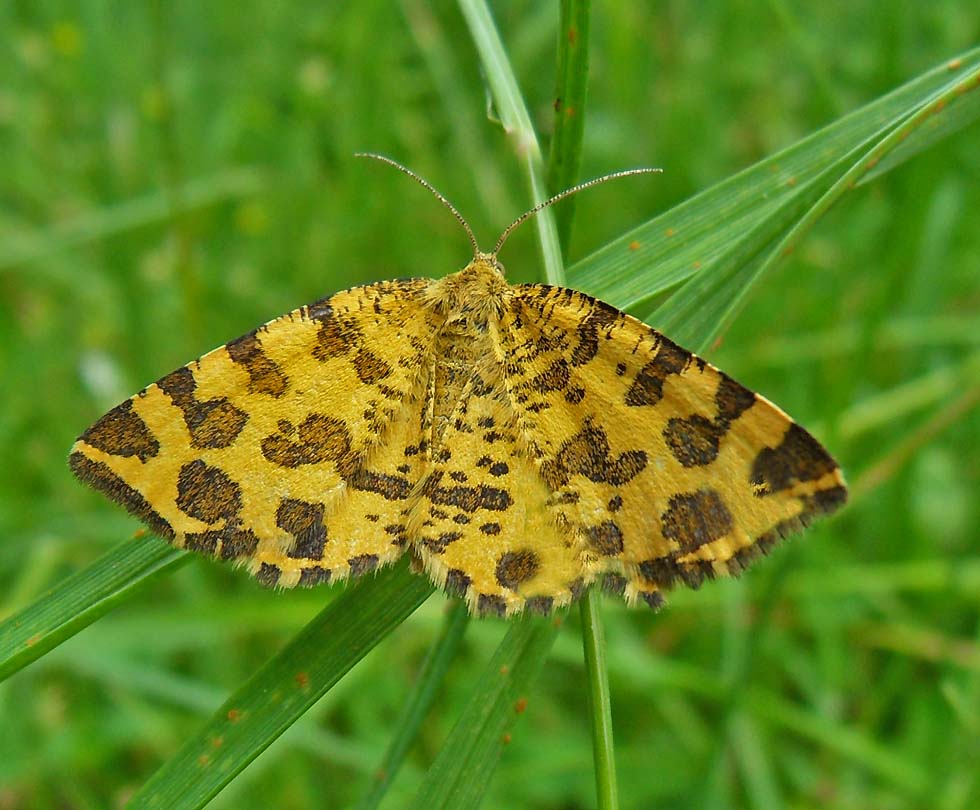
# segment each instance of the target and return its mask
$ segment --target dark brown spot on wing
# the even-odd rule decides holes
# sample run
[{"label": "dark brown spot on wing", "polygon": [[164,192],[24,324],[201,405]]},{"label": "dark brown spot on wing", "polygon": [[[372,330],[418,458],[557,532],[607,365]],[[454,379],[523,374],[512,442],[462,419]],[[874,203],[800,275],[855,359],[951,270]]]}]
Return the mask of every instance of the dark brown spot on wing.
[{"label": "dark brown spot on wing", "polygon": [[594,325],[584,322],[576,331],[577,342],[572,351],[571,358],[573,366],[582,366],[589,362],[595,357],[598,352],[599,344],[597,331]]},{"label": "dark brown spot on wing", "polygon": [[680,563],[672,556],[643,561],[639,565],[640,574],[647,582],[656,584],[664,588],[670,588],[678,579],[691,588],[697,589],[705,578],[710,578],[714,576],[714,571],[711,563],[704,561],[698,561],[690,563]]},{"label": "dark brown spot on wing", "polygon": [[623,315],[620,311],[602,301],[590,298],[591,306],[589,313],[578,326],[575,333],[577,342],[572,351],[571,355],[572,365],[578,367],[590,362],[596,355],[599,349],[599,330],[616,322]]},{"label": "dark brown spot on wing", "polygon": [[531,597],[526,600],[525,607],[528,612],[538,615],[549,615],[553,609],[554,597],[540,595]]},{"label": "dark brown spot on wing", "polygon": [[756,394],[723,373],[719,372],[722,378],[715,395],[715,400],[718,411],[718,418],[726,423],[733,421],[756,402]]},{"label": "dark brown spot on wing", "polygon": [[588,527],[586,533],[592,547],[601,554],[605,556],[612,556],[622,553],[624,547],[622,534],[618,525],[612,521],[607,521],[599,525]]},{"label": "dark brown spot on wing", "polygon": [[448,595],[462,598],[473,581],[465,572],[459,569],[450,569],[447,573],[444,588]]},{"label": "dark brown spot on wing", "polygon": [[281,574],[281,569],[276,565],[269,563],[262,563],[260,568],[255,576],[259,583],[267,587],[273,587],[277,585]]},{"label": "dark brown spot on wing", "polygon": [[569,369],[567,361],[563,359],[558,359],[550,367],[530,380],[528,384],[533,390],[542,393],[564,389],[569,384]]},{"label": "dark brown spot on wing", "polygon": [[244,368],[249,377],[249,392],[254,393],[262,393],[278,398],[286,392],[288,385],[288,380],[282,369],[264,353],[256,332],[253,331],[227,344],[225,348],[233,361]]},{"label": "dark brown spot on wing", "polygon": [[223,470],[199,460],[194,460],[183,465],[178,475],[176,505],[186,514],[209,524],[223,521],[230,523],[237,517],[241,507],[241,488]]},{"label": "dark brown spot on wing", "polygon": [[222,531],[222,544],[220,552],[221,558],[227,560],[253,556],[258,544],[258,538],[251,530],[237,526],[227,526]]},{"label": "dark brown spot on wing", "polygon": [[209,530],[201,533],[192,533],[185,535],[183,549],[200,553],[211,556],[216,556],[218,545],[222,538],[222,533],[217,530]]},{"label": "dark brown spot on wing", "polygon": [[692,551],[729,533],[734,525],[733,517],[717,491],[710,489],[702,489],[695,492],[674,495],[669,501],[668,508],[661,517],[664,536],[678,543],[683,551]]},{"label": "dark brown spot on wing", "polygon": [[664,604],[664,599],[662,595],[659,591],[640,591],[637,596],[646,603],[652,610],[659,610]]},{"label": "dark brown spot on wing", "polygon": [[332,573],[331,569],[315,567],[309,567],[302,570],[300,575],[299,586],[309,587],[330,581]]},{"label": "dark brown spot on wing", "polygon": [[625,591],[628,581],[624,576],[617,574],[606,574],[602,579],[602,588],[604,592],[613,595],[622,595]]},{"label": "dark brown spot on wing", "polygon": [[104,463],[91,460],[80,452],[75,452],[70,455],[69,464],[73,472],[79,479],[123,506],[132,514],[148,525],[154,533],[170,540],[174,537],[174,531],[168,522],[161,517],[139,492],[130,486]]},{"label": "dark brown spot on wing", "polygon": [[528,549],[506,552],[499,557],[495,571],[496,579],[500,585],[507,588],[514,589],[522,583],[534,578],[540,568],[540,562],[536,553]]},{"label": "dark brown spot on wing", "polygon": [[159,389],[169,396],[176,407],[182,411],[193,447],[204,449],[218,449],[230,446],[238,436],[248,420],[247,414],[234,406],[226,397],[203,401],[196,399],[196,382],[190,367],[182,367],[156,382]]},{"label": "dark brown spot on wing", "polygon": [[485,485],[481,485],[472,487],[462,486],[443,487],[439,485],[442,475],[440,471],[431,475],[422,488],[422,494],[428,498],[434,505],[454,506],[465,512],[471,513],[481,509],[485,509],[493,511],[503,511],[509,508],[512,503],[510,496],[506,490]]},{"label": "dark brown spot on wing", "polygon": [[364,384],[375,384],[391,375],[392,369],[385,361],[365,349],[358,352],[353,362],[358,377]]},{"label": "dark brown spot on wing", "polygon": [[313,350],[313,356],[318,360],[325,362],[337,356],[345,355],[361,338],[360,331],[354,323],[337,315],[326,300],[310,306],[308,310],[310,316],[320,324],[317,336],[317,344]]},{"label": "dark brown spot on wing", "polygon": [[672,417],[663,432],[663,436],[668,447],[676,459],[685,467],[702,466],[710,464],[717,458],[721,438],[725,432],[725,428],[718,427],[715,423],[697,413],[684,418]]},{"label": "dark brown spot on wing", "polygon": [[320,503],[312,503],[290,498],[282,498],[278,507],[276,518],[276,525],[294,537],[292,546],[287,552],[288,556],[295,559],[311,559],[318,560],[322,558],[327,535],[323,520],[324,516],[324,505]]},{"label": "dark brown spot on wing", "polygon": [[133,409],[133,400],[127,400],[107,413],[81,435],[80,440],[111,455],[127,457],[137,456],[143,463],[148,459],[156,456],[159,450],[159,444],[143,420]]},{"label": "dark brown spot on wing", "polygon": [[183,548],[219,557],[224,560],[231,560],[249,557],[253,555],[258,544],[258,538],[252,531],[234,524],[218,529],[211,529],[198,533],[189,533],[185,535]]},{"label": "dark brown spot on wing", "polygon": [[372,492],[379,494],[387,500],[401,500],[407,498],[411,490],[411,484],[406,478],[390,475],[369,470],[358,470],[346,477],[350,486],[357,490]]},{"label": "dark brown spot on wing", "polygon": [[477,610],[480,616],[491,615],[502,617],[506,614],[506,603],[502,596],[489,594],[479,594],[477,602]]},{"label": "dark brown spot on wing", "polygon": [[793,422],[786,432],[781,443],[776,448],[765,448],[758,454],[753,465],[750,482],[758,488],[756,494],[760,496],[768,495],[788,488],[799,482],[815,480],[837,469],[837,464],[825,449],[804,429]]},{"label": "dark brown spot on wing", "polygon": [[566,485],[573,475],[581,474],[595,483],[607,483],[617,486],[627,483],[647,466],[647,454],[641,450],[629,450],[614,459],[610,454],[608,439],[603,429],[588,418],[583,429],[564,443],[555,458],[544,462],[540,468],[541,475],[552,490],[557,490]]},{"label": "dark brown spot on wing", "polygon": [[350,576],[356,577],[372,571],[376,569],[379,563],[379,556],[372,554],[363,554],[351,558],[347,561],[350,567]]},{"label": "dark brown spot on wing", "polygon": [[805,510],[804,514],[808,516],[817,516],[830,513],[843,506],[847,499],[847,491],[845,486],[841,485],[818,491],[803,499]]},{"label": "dark brown spot on wing", "polygon": [[293,468],[306,464],[315,464],[330,461],[335,462],[342,474],[351,472],[351,439],[345,423],[340,419],[322,414],[310,414],[296,429],[284,430],[281,422],[279,432],[266,437],[261,442],[262,452],[267,460],[280,466]]},{"label": "dark brown spot on wing", "polygon": [[632,406],[656,405],[662,399],[664,382],[669,375],[681,373],[693,355],[665,338],[659,337],[654,358],[644,366],[636,376],[625,398],[626,404]]},{"label": "dark brown spot on wing", "polygon": [[442,554],[449,545],[463,537],[462,532],[445,532],[434,538],[423,537],[421,540],[424,546],[430,551],[435,554]]},{"label": "dark brown spot on wing", "polygon": [[326,297],[318,300],[305,307],[306,315],[312,320],[323,322],[333,317],[333,309],[330,303],[330,297]]},{"label": "dark brown spot on wing", "polygon": [[583,578],[580,577],[566,584],[573,600],[579,599],[584,592],[586,586]]}]

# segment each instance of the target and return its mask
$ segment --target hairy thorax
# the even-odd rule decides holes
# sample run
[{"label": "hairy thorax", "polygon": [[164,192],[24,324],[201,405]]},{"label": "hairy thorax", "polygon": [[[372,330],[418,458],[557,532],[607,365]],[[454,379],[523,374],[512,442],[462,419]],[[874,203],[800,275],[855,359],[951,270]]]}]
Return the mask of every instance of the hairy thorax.
[{"label": "hairy thorax", "polygon": [[433,283],[428,294],[430,304],[444,321],[434,347],[427,397],[431,411],[432,441],[438,447],[447,426],[466,414],[458,412],[472,396],[503,396],[503,382],[501,378],[501,349],[496,337],[501,316],[514,294],[504,277],[502,267],[492,256],[481,254],[462,270]]}]

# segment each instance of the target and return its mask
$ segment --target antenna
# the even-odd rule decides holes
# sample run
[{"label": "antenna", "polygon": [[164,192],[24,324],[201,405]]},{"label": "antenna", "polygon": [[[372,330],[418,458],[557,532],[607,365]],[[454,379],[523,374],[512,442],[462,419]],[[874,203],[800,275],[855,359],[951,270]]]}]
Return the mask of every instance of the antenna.
[{"label": "antenna", "polygon": [[[612,173],[589,180],[562,191],[543,202],[539,203],[512,222],[502,233],[490,255],[495,257],[499,252],[512,232],[528,219],[545,208],[565,198],[585,189],[613,179],[641,174],[660,173],[663,169],[655,168],[636,168]],[[476,238],[468,223],[451,202],[428,182],[416,173],[391,158],[376,153],[358,152],[354,156],[374,159],[392,166],[413,179],[435,196],[453,215],[464,229],[471,243],[475,258],[481,254]]]},{"label": "antenna", "polygon": [[376,153],[358,152],[354,156],[374,159],[392,166],[410,177],[424,187],[438,199],[449,210],[462,226],[466,232],[473,248],[475,258],[480,254],[480,249],[474,234],[468,223],[451,202],[428,182],[417,174],[403,165],[392,159]]},{"label": "antenna", "polygon": [[492,255],[496,256],[511,233],[525,221],[543,209],[565,198],[585,189],[605,182],[610,180],[633,175],[653,173],[660,173],[663,169],[655,168],[636,168],[627,170],[618,171],[589,180],[562,191],[543,202],[539,203],[516,219],[503,231],[494,248]]}]

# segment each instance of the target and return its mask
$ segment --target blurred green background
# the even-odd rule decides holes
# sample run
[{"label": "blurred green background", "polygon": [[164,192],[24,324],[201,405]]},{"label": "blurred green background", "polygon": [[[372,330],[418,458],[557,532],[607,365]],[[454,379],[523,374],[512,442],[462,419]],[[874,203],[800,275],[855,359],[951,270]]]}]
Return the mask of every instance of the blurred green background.
[{"label": "blurred green background", "polygon": [[[420,2],[10,2],[0,9],[0,619],[132,534],[136,521],[72,480],[64,460],[74,437],[104,411],[164,373],[266,320],[344,287],[380,278],[446,274],[468,261],[468,241],[447,212],[397,172],[351,157],[358,150],[380,151],[408,164],[451,198],[487,245],[530,201],[512,145],[487,114],[487,97],[473,47],[456,5]],[[970,808],[980,806],[980,421],[974,397],[980,376],[980,152],[975,125],[847,197],[762,284],[709,359],[791,412],[829,445],[860,492],[845,513],[781,548],[743,579],[676,594],[660,615],[604,601],[622,807]],[[927,4],[711,2],[601,5],[595,9],[583,178],[638,164],[663,166],[664,175],[613,183],[578,197],[571,260],[980,41],[976,0]],[[329,588],[276,595],[224,566],[196,560],[0,686],[0,809],[120,807],[192,730],[332,596]],[[372,775],[421,658],[438,629],[446,600],[437,594],[213,802],[213,807],[344,807],[357,798]],[[593,807],[591,750],[577,618],[573,611],[508,747],[485,807],[571,809]],[[491,6],[544,144],[552,128],[557,4],[497,2]],[[385,807],[405,805],[506,626],[471,622],[465,649]],[[531,226],[510,240],[503,258],[514,281],[541,278]]]}]

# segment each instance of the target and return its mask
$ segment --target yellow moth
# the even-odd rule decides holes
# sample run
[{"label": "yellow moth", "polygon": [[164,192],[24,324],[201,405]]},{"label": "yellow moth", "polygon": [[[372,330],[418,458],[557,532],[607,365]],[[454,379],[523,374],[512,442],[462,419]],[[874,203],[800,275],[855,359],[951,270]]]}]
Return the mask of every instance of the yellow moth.
[{"label": "yellow moth", "polygon": [[480,251],[471,230],[453,206],[425,181],[395,163],[436,195],[466,228],[475,254],[465,268],[445,278],[386,281],[345,290],[276,319],[165,376],[109,412],[82,434],[71,451],[70,466],[79,478],[118,502],[175,546],[242,563],[264,584],[288,587],[347,579],[412,554],[439,587],[464,598],[473,613],[509,616],[527,609],[542,613],[567,604],[596,580],[628,600],[658,607],[669,587],[738,572],[777,541],[845,503],[846,491],[838,464],[812,436],[771,403],[640,321],[578,291],[536,284],[509,285],[497,255],[511,230],[540,208],[599,180],[565,191],[514,221],[490,253]]}]

